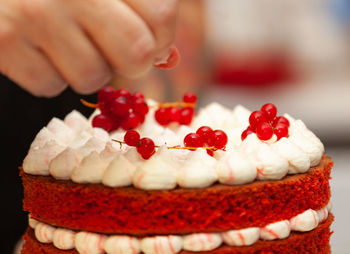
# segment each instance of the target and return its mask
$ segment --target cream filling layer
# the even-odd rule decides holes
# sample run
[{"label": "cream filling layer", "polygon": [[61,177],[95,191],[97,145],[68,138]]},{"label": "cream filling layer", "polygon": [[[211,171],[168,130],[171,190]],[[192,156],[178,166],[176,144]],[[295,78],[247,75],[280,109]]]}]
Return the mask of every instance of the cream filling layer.
[{"label": "cream filling layer", "polygon": [[[305,125],[301,120],[296,120],[289,116],[284,115],[290,120],[289,137],[278,140],[274,134],[272,139],[265,142],[259,140],[255,134],[251,134],[242,142],[240,137],[243,130],[247,127],[250,111],[240,106],[230,110],[214,102],[202,109],[195,118],[191,126],[169,126],[165,128],[155,122],[153,108],[138,131],[144,136],[152,138],[156,144],[162,147],[148,160],[142,159],[135,149],[127,146],[121,147],[110,139],[122,140],[125,132],[120,130],[110,133],[98,128],[92,128],[90,121],[75,110],[67,115],[63,121],[56,118],[52,119],[36,136],[26,157],[23,162],[23,168],[26,173],[36,175],[50,175],[57,179],[66,180],[71,180],[77,183],[100,183],[112,187],[120,187],[132,185],[136,188],[162,190],[175,188],[179,186],[183,188],[205,188],[216,182],[228,185],[236,185],[248,183],[255,180],[282,179],[286,174],[306,173],[309,168],[318,164],[324,152],[323,144]],[[174,149],[169,151],[165,146],[183,145],[183,139],[189,132],[195,132],[198,127],[207,125],[215,129],[222,129],[227,133],[229,140],[225,151],[215,151],[215,157],[209,156],[203,148],[195,151]]]},{"label": "cream filling layer", "polygon": [[52,226],[36,220],[29,215],[29,226],[34,230],[36,239],[42,243],[51,243],[58,249],[65,250],[76,249],[79,253],[86,254],[135,254],[139,253],[152,254],[171,254],[180,252],[181,250],[194,251],[209,251],[217,248],[224,243],[230,246],[248,246],[253,244],[260,239],[265,240],[274,240],[287,238],[292,231],[306,232],[315,229],[321,222],[325,221],[332,206],[330,202],[327,206],[317,211],[309,209],[299,214],[288,220],[279,221],[269,224],[264,227],[253,227],[217,233],[196,233],[185,235],[169,235],[153,236],[141,238],[125,235],[107,235],[96,233],[82,231],[78,232],[67,229]]}]

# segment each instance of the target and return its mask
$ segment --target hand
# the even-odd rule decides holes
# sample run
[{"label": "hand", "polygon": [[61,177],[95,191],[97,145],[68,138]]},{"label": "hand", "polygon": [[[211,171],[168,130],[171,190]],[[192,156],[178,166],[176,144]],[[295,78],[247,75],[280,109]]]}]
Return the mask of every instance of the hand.
[{"label": "hand", "polygon": [[93,92],[97,90],[107,83],[115,72],[121,75],[132,78],[139,76],[148,71],[156,62],[164,69],[164,60],[170,55],[174,56],[177,52],[173,46],[178,5],[177,0],[52,0],[1,0],[0,5],[0,71],[28,91],[37,96],[51,97],[61,93],[69,84],[75,91],[85,94]]}]

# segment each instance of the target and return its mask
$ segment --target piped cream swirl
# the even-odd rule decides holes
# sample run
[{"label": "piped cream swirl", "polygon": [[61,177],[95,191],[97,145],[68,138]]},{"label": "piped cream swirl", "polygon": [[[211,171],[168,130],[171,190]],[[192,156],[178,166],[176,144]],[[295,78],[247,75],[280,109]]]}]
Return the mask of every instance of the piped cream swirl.
[{"label": "piped cream swirl", "polygon": [[[281,179],[287,174],[306,173],[309,168],[318,164],[324,152],[324,147],[320,140],[309,130],[301,120],[296,120],[288,115],[284,115],[290,120],[289,137],[277,141],[276,137],[266,142],[259,140],[255,134],[251,134],[242,142],[239,135],[247,127],[250,111],[240,105],[230,110],[214,102],[202,109],[191,126],[184,126],[172,125],[165,128],[157,124],[151,111],[146,117],[146,120],[138,130],[142,136],[147,136],[155,140],[157,145],[163,146],[148,160],[143,160],[134,147],[125,146],[120,149],[119,144],[113,142],[112,138],[122,139],[125,132],[121,130],[109,133],[99,128],[91,128],[91,118],[87,119],[77,111],[73,111],[62,120],[54,118],[36,136],[23,163],[23,168],[26,173],[36,175],[50,175],[57,179],[66,180],[71,180],[78,183],[100,183],[112,187],[120,187],[133,185],[137,188],[146,189],[172,189],[178,186],[184,188],[205,188],[217,182],[228,185],[244,184],[257,180]],[[184,136],[191,132],[195,132],[198,127],[205,125],[222,129],[229,135],[229,141],[225,152],[217,151],[215,157],[210,157],[205,150],[200,148],[195,151],[173,149],[169,150],[166,146],[182,145]]]}]

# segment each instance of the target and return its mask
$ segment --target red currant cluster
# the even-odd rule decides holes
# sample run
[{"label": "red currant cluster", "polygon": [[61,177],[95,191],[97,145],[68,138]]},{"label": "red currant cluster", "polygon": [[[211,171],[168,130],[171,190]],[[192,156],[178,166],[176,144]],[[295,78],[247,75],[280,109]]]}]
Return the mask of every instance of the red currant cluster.
[{"label": "red currant cluster", "polygon": [[145,159],[149,159],[155,152],[155,147],[156,147],[152,139],[145,137],[146,138],[141,138],[139,133],[137,131],[133,130],[128,130],[124,136],[124,141],[126,145],[132,146],[137,148],[137,152]]},{"label": "red currant cluster", "polygon": [[160,104],[160,108],[155,111],[155,118],[157,122],[161,125],[165,126],[172,122],[177,122],[184,125],[189,125],[192,121],[192,119],[194,115],[194,107],[197,100],[197,96],[195,94],[191,93],[186,93],[183,98],[183,102],[173,103],[166,103]]},{"label": "red currant cluster", "polygon": [[106,86],[98,92],[98,107],[102,114],[97,115],[93,118],[92,123],[93,127],[99,127],[103,128],[107,131],[112,131],[117,129],[120,127],[126,130],[133,129],[137,127],[144,122],[145,116],[148,112],[149,108],[146,102],[142,93],[136,92],[132,94],[126,89],[120,89],[116,90],[110,86]]},{"label": "red currant cluster", "polygon": [[[184,145],[187,147],[196,148],[194,147],[199,147],[214,148],[212,149],[207,149],[207,153],[212,156],[214,155],[214,151],[220,149],[224,149],[228,141],[228,137],[227,137],[226,133],[221,130],[212,130],[210,127],[206,126],[202,126],[195,132],[197,133],[190,133],[185,136],[184,141]],[[196,150],[194,149],[189,149],[192,150]]]},{"label": "red currant cluster", "polygon": [[248,135],[252,133],[256,133],[257,137],[261,140],[265,141],[271,139],[274,133],[277,137],[277,141],[283,137],[288,137],[288,129],[290,125],[288,119],[283,116],[277,116],[277,107],[273,104],[269,103],[262,106],[261,110],[252,112],[249,118],[249,122],[250,124],[247,129],[242,132],[241,139],[244,140]]}]

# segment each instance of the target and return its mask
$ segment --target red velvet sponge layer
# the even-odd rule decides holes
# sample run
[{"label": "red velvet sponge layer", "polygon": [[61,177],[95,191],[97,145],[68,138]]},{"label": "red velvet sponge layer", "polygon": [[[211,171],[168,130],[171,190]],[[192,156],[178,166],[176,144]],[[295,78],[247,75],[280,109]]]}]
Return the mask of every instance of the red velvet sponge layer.
[{"label": "red velvet sponge layer", "polygon": [[[182,251],[178,254],[256,254],[260,253],[263,254],[325,254],[330,253],[329,239],[331,234],[330,229],[330,225],[334,219],[331,213],[327,220],[312,231],[304,233],[293,232],[287,239],[270,241],[266,241],[260,240],[251,246],[241,247],[233,247],[224,245],[212,251],[200,252]],[[32,229],[28,228],[26,233],[24,236],[25,242],[21,254],[78,254],[77,250],[60,250],[56,248],[51,244],[46,244],[40,243],[36,240]]]},{"label": "red velvet sponge layer", "polygon": [[187,189],[179,188],[167,191],[148,191],[136,189],[132,187],[122,188],[112,188],[97,184],[77,184],[70,181],[60,181],[48,176],[33,176],[21,172],[24,189],[24,210],[29,211],[32,217],[49,224],[72,229],[107,233],[136,235],[159,234],[180,234],[198,232],[220,232],[232,229],[238,229],[255,226],[263,226],[273,222],[290,218],[310,208],[316,210],[326,206],[330,198],[330,189],[329,184],[330,174],[333,163],[329,157],[324,156],[318,166],[310,169],[307,173],[289,176],[277,181],[257,181],[250,184],[238,186],[228,186],[219,184],[203,189]]}]

